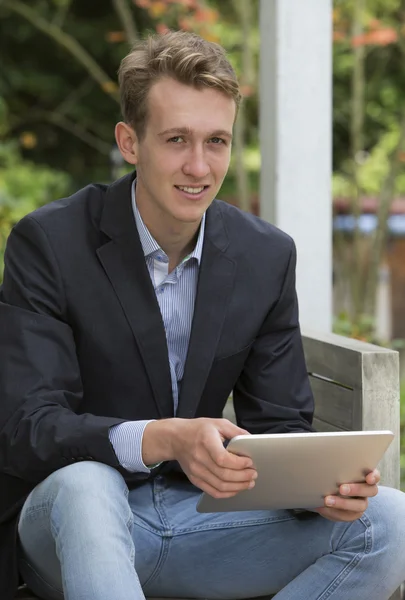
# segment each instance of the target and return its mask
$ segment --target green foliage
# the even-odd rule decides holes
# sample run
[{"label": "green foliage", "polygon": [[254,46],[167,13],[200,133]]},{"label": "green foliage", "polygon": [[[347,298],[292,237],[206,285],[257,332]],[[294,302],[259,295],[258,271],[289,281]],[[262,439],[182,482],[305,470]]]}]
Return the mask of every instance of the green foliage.
[{"label": "green foliage", "polygon": [[61,8],[65,8],[68,7],[71,1],[72,0],[52,0],[52,3],[56,6]]},{"label": "green foliage", "polygon": [[357,324],[353,323],[349,315],[345,313],[341,313],[334,319],[333,328],[334,333],[344,336],[371,343],[382,345],[380,340],[377,340],[374,335],[375,327],[375,321],[370,315],[362,315]]},{"label": "green foliage", "polygon": [[[7,106],[8,116],[8,138],[18,142],[24,157],[40,165],[46,164],[52,168],[69,172],[79,187],[93,180],[105,180],[109,178],[111,169],[109,153],[114,143],[114,126],[120,115],[119,105],[111,93],[96,82],[89,71],[60,41],[61,37],[55,39],[40,30],[18,13],[3,7],[0,1],[0,21],[2,32],[2,44],[9,49],[2,58],[0,82],[0,94]],[[127,42],[113,43],[108,40],[109,33],[122,30],[122,25],[109,0],[97,2],[68,2],[64,0],[31,0],[23,3],[46,23],[58,26],[69,39],[85,50],[107,75],[114,81],[120,61],[129,48]],[[142,10],[134,8],[135,18],[141,32],[151,21]],[[36,141],[34,145],[26,146],[20,141],[27,132],[33,135]]]},{"label": "green foliage", "polygon": [[[363,194],[367,195],[376,196],[379,194],[383,183],[389,171],[390,163],[389,157],[391,152],[396,148],[399,137],[399,126],[396,122],[391,128],[381,135],[379,140],[365,157],[363,164],[359,166],[358,171],[359,183]],[[348,174],[350,171],[350,162],[348,158],[341,164],[341,171],[334,173],[332,183],[332,192],[334,197],[352,197],[355,193],[352,180]],[[395,189],[396,194],[401,195],[405,195],[405,170],[402,170],[396,178]]]},{"label": "green foliage", "polygon": [[[399,138],[399,131],[396,123],[395,128],[381,136],[379,141],[372,150],[368,158],[359,170],[359,179],[361,187],[366,194],[378,195],[381,189],[383,182],[387,175],[390,167],[389,155],[397,146]],[[400,194],[405,194],[405,182],[404,173],[401,173],[396,180],[396,192]]]},{"label": "green foliage", "polygon": [[333,319],[333,332],[339,335],[360,340],[369,343],[399,351],[405,350],[405,340],[403,339],[397,338],[389,340],[378,338],[375,333],[376,325],[375,320],[372,316],[365,314],[361,315],[358,322],[354,323],[348,314],[343,312]]},{"label": "green foliage", "polygon": [[70,184],[70,178],[66,173],[55,171],[46,166],[38,166],[21,159],[14,144],[0,144],[0,281],[3,273],[3,257],[6,240],[13,225],[26,214],[51,201],[64,196],[69,192]]},{"label": "green foliage", "polygon": [[400,10],[402,5],[402,0],[368,0],[367,5],[368,11],[372,16],[381,15],[385,15],[389,14],[394,13]]},{"label": "green foliage", "polygon": [[[125,24],[110,0],[75,2],[68,0],[20,0],[34,18],[30,20],[17,10],[13,10],[13,0],[0,1],[0,22],[2,26],[2,43],[9,49],[4,57],[0,79],[0,93],[8,112],[8,138],[19,141],[22,155],[39,164],[46,164],[55,169],[69,171],[77,188],[91,181],[111,179],[110,152],[114,144],[114,125],[120,117],[120,109],[113,89],[120,60],[128,53],[129,45],[125,35]],[[185,28],[199,32],[207,37],[224,45],[237,72],[241,73],[241,52],[244,42],[237,9],[238,2],[220,2],[216,0],[188,2],[160,2],[145,0],[127,0],[135,31],[142,37],[158,28]],[[110,79],[107,86],[101,85],[94,80],[94,68],[88,68],[71,52],[63,41],[67,40],[88,55]],[[257,94],[253,93],[246,98],[248,142],[257,144]],[[256,66],[258,56],[259,36],[255,26],[252,38]],[[258,0],[251,0],[254,23],[258,18]],[[22,141],[27,133],[36,141],[27,146]],[[49,33],[55,27],[60,28],[60,36],[52,37]]]},{"label": "green foliage", "polygon": [[[365,50],[365,76],[366,82],[365,97],[364,150],[372,156],[375,146],[380,146],[383,136],[398,131],[401,115],[405,108],[405,84],[404,51],[401,43],[387,40],[376,43],[367,43]],[[352,81],[354,60],[351,36],[351,28],[355,3],[351,0],[334,0],[334,27],[339,37],[334,45],[333,56],[333,88],[334,96],[333,115],[334,133],[333,160],[334,172],[346,178],[349,171],[348,157],[350,156],[350,123],[352,107]],[[369,32],[374,28],[396,32],[404,44],[404,16],[400,11],[401,0],[367,0],[367,8],[363,22],[365,33]],[[368,187],[373,188],[373,194],[381,179],[378,160],[374,160],[364,169],[366,184],[364,192],[369,193]],[[384,141],[380,149],[384,149],[383,160],[387,160],[389,143]],[[375,185],[367,185],[370,174]],[[374,169],[379,172],[374,178]],[[337,184],[343,183],[338,179]]]}]

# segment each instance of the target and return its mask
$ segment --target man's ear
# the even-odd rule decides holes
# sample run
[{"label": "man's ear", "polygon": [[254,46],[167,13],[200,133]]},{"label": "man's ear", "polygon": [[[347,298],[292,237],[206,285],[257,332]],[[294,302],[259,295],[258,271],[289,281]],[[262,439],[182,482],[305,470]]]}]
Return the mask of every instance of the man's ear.
[{"label": "man's ear", "polygon": [[118,122],[115,128],[115,136],[116,142],[121,154],[126,162],[133,165],[136,165],[138,161],[138,139],[136,134],[132,127],[123,122]]}]

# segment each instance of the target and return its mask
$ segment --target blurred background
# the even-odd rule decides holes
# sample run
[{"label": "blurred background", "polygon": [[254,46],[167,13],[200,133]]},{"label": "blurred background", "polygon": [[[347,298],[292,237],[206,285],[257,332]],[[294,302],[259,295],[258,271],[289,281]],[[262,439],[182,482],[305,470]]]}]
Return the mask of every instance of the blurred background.
[{"label": "blurred background", "polygon": [[[221,199],[260,215],[259,190],[260,165],[258,102],[259,61],[259,0],[0,0],[0,282],[2,274],[4,246],[11,227],[24,215],[45,203],[69,194],[90,182],[109,182],[127,171],[114,142],[114,126],[120,115],[116,75],[119,62],[136,40],[151,31],[163,32],[169,29],[182,29],[195,32],[225,47],[240,79],[244,100],[235,129],[232,165],[221,192]],[[331,26],[333,49],[333,162],[332,197],[324,200],[333,204],[333,298],[334,332],[398,349],[401,355],[402,393],[403,474],[405,470],[405,0],[334,0]]]}]

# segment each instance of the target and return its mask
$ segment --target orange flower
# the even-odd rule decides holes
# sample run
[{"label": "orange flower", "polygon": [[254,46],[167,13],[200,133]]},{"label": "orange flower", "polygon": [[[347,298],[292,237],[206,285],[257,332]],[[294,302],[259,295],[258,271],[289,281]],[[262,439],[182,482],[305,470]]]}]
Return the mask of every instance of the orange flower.
[{"label": "orange flower", "polygon": [[139,7],[142,8],[147,9],[149,8],[151,4],[150,0],[135,0],[135,4]]},{"label": "orange flower", "polygon": [[33,149],[37,144],[37,136],[32,132],[23,132],[20,136],[20,142],[22,146],[23,147],[27,149]]},{"label": "orange flower", "polygon": [[155,18],[159,18],[166,12],[167,8],[166,4],[161,1],[159,1],[154,3],[150,6],[149,11],[152,17]]},{"label": "orange flower", "polygon": [[169,30],[169,28],[163,23],[158,23],[156,26],[156,32],[159,34],[164,34],[168,32]]},{"label": "orange flower", "polygon": [[364,45],[376,45],[385,46],[394,43],[398,40],[398,34],[395,29],[391,28],[380,28],[382,29],[377,29],[358,36],[353,37],[351,41],[353,48],[358,47]]},{"label": "orange flower", "polygon": [[102,83],[101,87],[105,93],[113,94],[118,90],[118,86],[117,85],[114,81],[108,80]]},{"label": "orange flower", "polygon": [[253,86],[249,85],[243,85],[241,86],[240,87],[240,91],[243,97],[251,97],[254,92],[254,90]]},{"label": "orange flower", "polygon": [[342,41],[346,39],[346,35],[342,32],[340,31],[334,31],[333,34],[333,41],[337,42]]},{"label": "orange flower", "polygon": [[106,33],[106,40],[111,43],[115,43],[125,41],[126,37],[125,33],[122,31],[111,31]]}]

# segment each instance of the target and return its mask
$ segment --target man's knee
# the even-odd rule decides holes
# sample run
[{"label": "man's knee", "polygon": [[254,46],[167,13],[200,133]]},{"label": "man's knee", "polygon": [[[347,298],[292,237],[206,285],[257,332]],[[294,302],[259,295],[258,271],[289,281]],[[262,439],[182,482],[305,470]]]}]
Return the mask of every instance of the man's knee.
[{"label": "man's knee", "polygon": [[[119,472],[104,464],[89,461],[67,466],[53,473],[33,490],[23,507],[19,524],[20,537],[23,542],[38,537],[45,543],[47,538],[50,542],[58,535],[71,538],[70,531],[84,540],[94,540],[106,535],[107,530],[113,532],[123,521],[127,529],[132,528],[133,516],[127,499],[128,489],[123,478]],[[100,528],[101,523],[105,526]]]},{"label": "man's knee", "polygon": [[402,492],[396,489],[383,486],[380,486],[378,494],[373,498],[369,499],[369,507],[366,513],[373,521],[383,521],[388,527],[390,523],[394,527],[405,528],[405,494]]},{"label": "man's knee", "polygon": [[57,500],[77,503],[81,499],[91,498],[93,502],[98,499],[115,496],[128,496],[128,489],[122,475],[114,468],[98,462],[88,461],[73,464],[56,471],[49,476],[34,489],[27,502],[34,505],[51,506]]},{"label": "man's knee", "polygon": [[402,562],[405,569],[405,494],[395,489],[381,486],[378,495],[369,501],[369,507],[365,514],[365,518],[369,518],[373,532],[373,544],[376,550],[385,550],[386,553],[391,555],[391,559],[399,558]]},{"label": "man's knee", "polygon": [[90,487],[100,487],[104,489],[111,487],[118,487],[123,490],[128,489],[121,474],[114,468],[102,463],[93,461],[83,461],[65,467],[54,472],[50,477],[54,479],[57,485],[71,487],[77,491],[86,490]]},{"label": "man's knee", "polygon": [[[117,470],[104,464],[88,461],[67,466],[53,473],[35,488],[24,505],[18,526],[21,549],[20,567],[27,582],[31,582],[33,586],[38,585],[38,576],[55,590],[62,589],[60,562],[69,566],[70,557],[76,555],[82,558],[95,555],[95,547],[102,553],[104,548],[110,546],[114,536],[122,537],[122,524],[129,533],[133,518],[127,499],[128,489],[123,478]],[[131,545],[131,540],[126,544]]]}]

